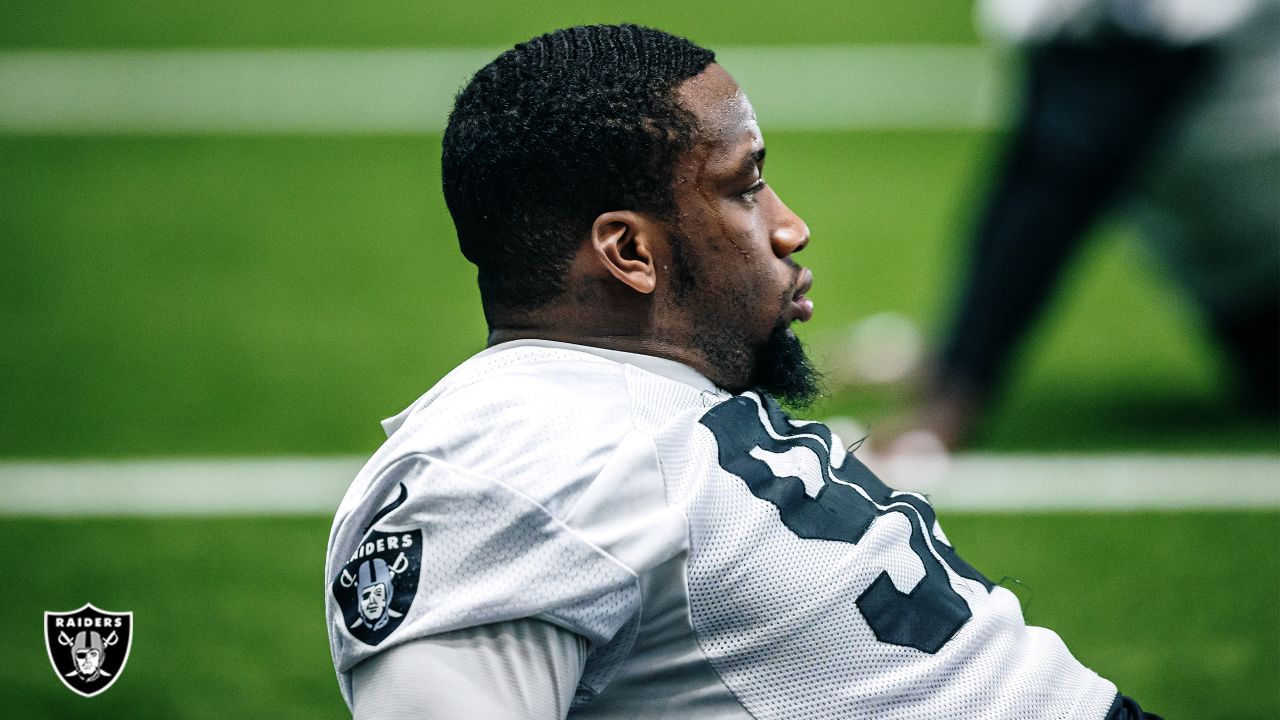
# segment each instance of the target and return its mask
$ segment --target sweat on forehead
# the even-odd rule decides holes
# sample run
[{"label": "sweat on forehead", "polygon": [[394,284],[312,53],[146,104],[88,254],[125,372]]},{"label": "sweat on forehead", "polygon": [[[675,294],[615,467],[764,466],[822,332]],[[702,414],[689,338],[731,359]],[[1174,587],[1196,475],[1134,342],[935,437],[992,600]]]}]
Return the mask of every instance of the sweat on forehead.
[{"label": "sweat on forehead", "polygon": [[762,150],[764,145],[751,103],[737,83],[720,64],[713,63],[696,76],[688,79],[676,89],[677,101],[696,117],[696,136],[698,144],[691,153],[695,155],[703,154],[702,162],[722,166],[725,173],[738,166],[755,164],[752,156]]}]

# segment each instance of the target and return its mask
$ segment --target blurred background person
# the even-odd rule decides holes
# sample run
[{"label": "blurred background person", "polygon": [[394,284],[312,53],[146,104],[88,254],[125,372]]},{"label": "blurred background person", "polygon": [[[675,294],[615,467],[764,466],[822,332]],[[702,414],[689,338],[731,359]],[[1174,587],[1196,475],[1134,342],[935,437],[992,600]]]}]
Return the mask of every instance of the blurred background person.
[{"label": "blurred background person", "polygon": [[979,429],[982,413],[1001,390],[1020,346],[1088,234],[1109,209],[1121,204],[1135,222],[1148,252],[1201,312],[1208,330],[1226,352],[1241,406],[1275,416],[1280,392],[1280,129],[1280,1],[1267,0],[986,0],[977,5],[978,24],[987,35],[1022,46],[1026,52],[1025,104],[972,236],[968,271],[957,293],[954,313],[923,383],[923,398],[912,416],[878,440],[891,451],[912,449],[903,445],[908,435],[955,449]]}]

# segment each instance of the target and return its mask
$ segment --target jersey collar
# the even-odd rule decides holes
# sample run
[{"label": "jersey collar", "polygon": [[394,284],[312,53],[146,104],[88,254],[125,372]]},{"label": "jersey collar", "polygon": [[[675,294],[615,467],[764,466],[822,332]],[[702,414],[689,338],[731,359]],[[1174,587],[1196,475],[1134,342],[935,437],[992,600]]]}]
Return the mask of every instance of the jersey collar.
[{"label": "jersey collar", "polygon": [[512,348],[533,346],[583,352],[622,364],[630,365],[646,371],[690,386],[698,390],[716,393],[724,392],[707,378],[690,367],[676,361],[655,356],[608,349],[578,344],[539,339],[521,339],[501,343],[490,347],[479,353],[474,357],[482,357]]},{"label": "jersey collar", "polygon": [[[538,339],[521,339],[498,344],[477,353],[472,359],[484,357],[519,347],[541,347],[587,353],[610,361],[631,366],[689,386],[700,391],[727,396],[727,392],[718,387],[707,378],[684,364],[664,358],[577,344]],[[382,421],[381,425],[388,436],[396,432],[413,412],[435,392],[435,388],[398,414]]]}]

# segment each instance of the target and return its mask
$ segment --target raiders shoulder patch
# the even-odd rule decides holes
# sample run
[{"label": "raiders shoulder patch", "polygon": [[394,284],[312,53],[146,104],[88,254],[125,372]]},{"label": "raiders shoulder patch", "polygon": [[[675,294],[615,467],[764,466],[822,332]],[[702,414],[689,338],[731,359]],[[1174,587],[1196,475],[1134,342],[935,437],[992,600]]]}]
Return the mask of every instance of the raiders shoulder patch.
[{"label": "raiders shoulder patch", "polygon": [[[331,583],[331,591],[342,611],[347,629],[353,637],[369,645],[377,645],[386,638],[400,625],[413,602],[418,588],[421,565],[422,529],[399,530],[369,527],[359,545]],[[385,508],[374,517],[374,523],[390,511]],[[403,504],[402,498],[391,505]]]}]

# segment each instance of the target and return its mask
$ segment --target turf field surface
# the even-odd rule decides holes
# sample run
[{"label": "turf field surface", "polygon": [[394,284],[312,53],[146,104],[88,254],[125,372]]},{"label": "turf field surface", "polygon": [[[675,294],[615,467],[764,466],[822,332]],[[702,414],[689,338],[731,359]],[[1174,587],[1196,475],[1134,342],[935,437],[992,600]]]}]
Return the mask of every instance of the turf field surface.
[{"label": "turf field surface", "polygon": [[[399,411],[462,359],[484,346],[484,327],[470,266],[458,255],[438,184],[437,135],[363,138],[213,137],[0,137],[0,212],[7,255],[0,284],[0,397],[0,456],[34,458],[173,455],[365,454],[379,443],[378,419]],[[1274,421],[1254,420],[1231,409],[1217,352],[1175,290],[1161,280],[1120,225],[1102,232],[1069,274],[1061,297],[1031,340],[1008,395],[996,409],[978,447],[1004,451],[1076,451],[1277,452],[1280,432]],[[821,367],[840,357],[841,345],[829,341],[857,318],[886,310],[901,313],[927,329],[939,325],[960,267],[956,244],[982,186],[979,173],[995,139],[970,132],[881,132],[873,133],[771,133],[768,179],[814,231],[811,246],[797,258],[815,270],[815,319],[800,330]],[[853,415],[871,426],[906,402],[900,392],[871,388],[837,392],[814,411],[818,415]]]},{"label": "turf field surface", "polygon": [[[926,494],[937,507],[961,511],[1042,512],[1083,511],[1280,510],[1280,459],[1267,455],[1066,454],[1052,455],[1011,455],[975,453],[875,457],[864,448],[855,455],[892,487]],[[335,509],[367,458],[354,456],[337,457],[183,458],[140,460],[0,461],[0,515],[56,516],[277,515],[328,514]],[[836,426],[831,429],[841,437],[851,437]]]},{"label": "turf field surface", "polygon": [[[0,134],[264,134],[353,135],[442,132],[456,92],[475,71],[506,48],[325,48],[94,50],[0,50]],[[1010,108],[1008,51],[973,45],[880,45],[784,46],[730,46],[717,49],[717,58],[750,93],[751,102],[766,130],[989,129],[1003,121]]]},{"label": "turf field surface", "polygon": [[[0,597],[10,619],[10,631],[0,636],[0,703],[7,717],[35,720],[264,717],[316,720],[346,716],[328,657],[323,606],[323,566],[329,518],[4,519],[0,567],[34,570],[2,586]],[[1275,679],[1280,671],[1280,610],[1273,591],[1280,586],[1280,558],[1267,551],[1280,529],[1280,513],[1269,511],[1020,515],[940,513],[948,535],[966,559],[1020,596],[1028,622],[1056,630],[1079,659],[1167,718],[1269,719],[1280,699]],[[134,611],[135,635],[127,667],[114,687],[88,700],[68,692],[54,675],[43,646],[43,612],[76,609],[88,601],[108,611]]]},{"label": "turf field surface", "polygon": [[376,8],[351,0],[316,5],[300,0],[206,4],[194,0],[123,2],[116,0],[87,4],[70,0],[52,0],[36,3],[6,0],[0,4],[6,15],[21,20],[0,26],[0,48],[43,48],[298,47],[509,46],[543,32],[579,24],[630,22],[653,26],[684,35],[713,49],[722,45],[769,44],[781,46],[853,43],[939,43],[974,42],[970,0],[908,5],[892,0],[821,0],[804,3],[760,3],[748,7],[731,0],[706,0],[693,7],[680,0],[656,0],[640,5],[622,0],[557,0],[547,3],[494,2],[479,19],[475,4],[461,0],[437,0],[429,4],[400,0],[379,3]]}]

